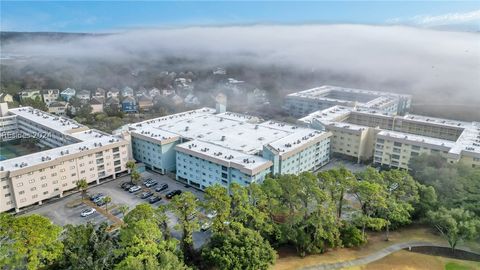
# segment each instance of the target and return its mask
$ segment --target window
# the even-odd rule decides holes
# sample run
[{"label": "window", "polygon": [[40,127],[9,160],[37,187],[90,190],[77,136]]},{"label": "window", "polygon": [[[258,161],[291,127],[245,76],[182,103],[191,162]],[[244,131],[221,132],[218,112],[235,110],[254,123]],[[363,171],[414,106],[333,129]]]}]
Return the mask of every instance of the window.
[{"label": "window", "polygon": [[394,142],[394,146],[401,147],[402,145],[402,143],[398,142]]}]

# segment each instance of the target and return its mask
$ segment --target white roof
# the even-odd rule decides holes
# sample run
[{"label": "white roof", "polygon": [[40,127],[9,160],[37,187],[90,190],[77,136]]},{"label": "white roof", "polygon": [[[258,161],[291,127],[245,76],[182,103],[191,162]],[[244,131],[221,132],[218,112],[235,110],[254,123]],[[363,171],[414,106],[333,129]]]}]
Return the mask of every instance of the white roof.
[{"label": "white roof", "polygon": [[72,131],[79,128],[86,127],[71,119],[65,118],[58,116],[53,115],[40,110],[29,107],[22,107],[20,108],[13,108],[9,110],[9,114],[14,114],[18,116],[23,117],[44,126],[62,133],[64,133],[68,131]]}]

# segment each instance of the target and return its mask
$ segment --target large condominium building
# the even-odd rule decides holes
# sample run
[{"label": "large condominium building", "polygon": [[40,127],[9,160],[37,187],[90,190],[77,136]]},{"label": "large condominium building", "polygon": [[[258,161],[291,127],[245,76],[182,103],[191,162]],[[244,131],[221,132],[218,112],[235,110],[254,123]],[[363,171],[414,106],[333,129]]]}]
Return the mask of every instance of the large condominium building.
[{"label": "large condominium building", "polygon": [[290,94],[286,96],[285,103],[285,108],[292,116],[301,117],[313,112],[326,109],[336,105],[351,107],[360,107],[385,111],[402,115],[409,110],[411,102],[411,96],[407,95],[383,92],[367,90],[347,88],[326,85]]},{"label": "large condominium building", "polygon": [[399,116],[388,112],[362,108],[356,108],[341,106],[335,106],[330,108],[312,113],[300,120],[311,127],[332,132],[331,148],[334,153],[354,158],[359,161],[372,160],[376,164],[408,169],[410,157],[425,153],[429,154],[436,153],[441,154],[451,163],[460,161],[473,167],[480,167],[480,122],[465,122],[410,114]]},{"label": "large condominium building", "polygon": [[158,118],[130,125],[129,127],[134,158],[144,163],[151,169],[162,173],[175,172],[176,178],[200,189],[216,184],[223,185],[227,187],[232,183],[246,184],[263,181],[268,173],[279,174],[289,173],[296,174],[304,171],[317,169],[329,161],[330,145],[330,133],[272,121],[264,121],[252,116],[222,111],[220,106],[217,110],[204,108]]},{"label": "large condominium building", "polygon": [[45,200],[62,195],[66,192],[76,188],[76,182],[80,179],[86,179],[88,183],[97,182],[110,178],[114,178],[121,173],[126,171],[126,163],[129,159],[129,148],[128,141],[96,130],[92,130],[72,120],[59,117],[28,107],[8,109],[8,115],[0,118],[0,122],[12,121],[15,123],[1,128],[2,138],[34,137],[38,139],[39,143],[49,149],[39,152],[0,161],[0,212],[11,210],[19,211],[23,208],[35,204],[40,204]]}]

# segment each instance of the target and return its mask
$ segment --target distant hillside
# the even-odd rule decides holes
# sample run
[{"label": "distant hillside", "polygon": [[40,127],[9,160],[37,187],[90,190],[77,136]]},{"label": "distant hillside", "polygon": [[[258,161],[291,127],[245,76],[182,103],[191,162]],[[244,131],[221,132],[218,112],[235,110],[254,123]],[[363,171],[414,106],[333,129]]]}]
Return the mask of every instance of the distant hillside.
[{"label": "distant hillside", "polygon": [[86,37],[91,36],[105,36],[111,34],[103,33],[99,34],[89,33],[75,33],[53,32],[18,32],[0,31],[0,44],[7,45],[12,42],[23,42],[32,40],[41,41],[57,41],[72,40],[78,38]]}]

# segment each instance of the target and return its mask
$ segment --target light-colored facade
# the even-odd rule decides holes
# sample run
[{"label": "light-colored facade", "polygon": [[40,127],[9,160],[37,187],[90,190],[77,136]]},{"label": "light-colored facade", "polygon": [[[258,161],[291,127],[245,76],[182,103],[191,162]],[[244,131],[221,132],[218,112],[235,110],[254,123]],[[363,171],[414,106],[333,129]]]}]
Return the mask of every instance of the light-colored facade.
[{"label": "light-colored facade", "polygon": [[333,133],[331,152],[354,158],[358,161],[368,161],[373,160],[374,164],[408,169],[410,158],[423,153],[443,155],[451,163],[460,161],[472,167],[480,167],[480,122],[465,122],[410,114],[400,116],[386,112],[362,108],[355,108],[340,106],[335,106],[330,108],[312,113],[299,120],[314,128],[321,130],[327,130]]},{"label": "light-colored facade", "polygon": [[15,132],[24,136],[38,138],[40,143],[53,148],[47,150],[6,160],[0,162],[0,212],[11,210],[20,211],[25,207],[35,204],[40,204],[45,200],[58,196],[62,196],[66,191],[70,191],[76,188],[76,182],[81,179],[86,179],[88,183],[99,182],[104,179],[113,178],[127,170],[126,163],[129,159],[129,144],[127,140],[95,130],[91,130],[71,120],[52,115],[29,107],[9,109],[10,115],[2,118],[0,122],[5,119],[15,119],[17,128]]},{"label": "light-colored facade", "polygon": [[349,107],[360,107],[380,110],[391,113],[395,113],[401,115],[405,114],[409,110],[411,103],[411,95],[406,95],[360,89],[356,89],[325,85],[325,86],[318,87],[298,92],[287,95],[285,99],[285,109],[292,115],[298,117],[302,117],[319,110],[323,110],[331,107],[337,105]]},{"label": "light-colored facade", "polygon": [[141,162],[151,169],[164,173],[175,173],[178,180],[184,181],[198,188],[203,189],[214,184],[218,184],[227,186],[235,182],[244,185],[248,183],[263,181],[267,174],[297,174],[305,171],[318,169],[329,161],[331,133],[273,121],[262,121],[256,117],[206,108],[194,110],[140,122],[129,126],[133,155],[136,160]]},{"label": "light-colored facade", "polygon": [[18,93],[20,100],[33,99],[33,100],[38,99],[36,98],[42,99],[41,97],[40,90],[34,89],[27,89]]},{"label": "light-colored facade", "polygon": [[44,103],[49,107],[52,103],[58,100],[59,96],[59,90],[57,89],[47,89],[42,91],[43,93],[42,95]]},{"label": "light-colored facade", "polygon": [[76,92],[76,90],[72,88],[67,88],[61,92],[60,95],[62,99],[68,102],[71,98],[75,96]]}]

